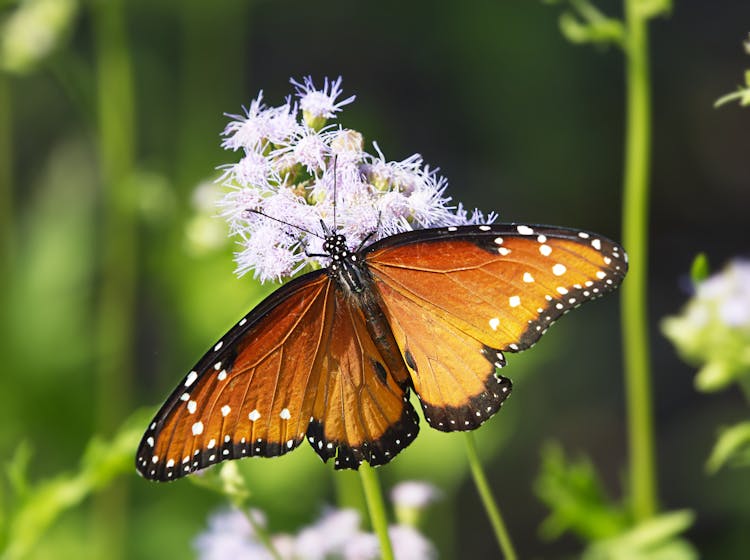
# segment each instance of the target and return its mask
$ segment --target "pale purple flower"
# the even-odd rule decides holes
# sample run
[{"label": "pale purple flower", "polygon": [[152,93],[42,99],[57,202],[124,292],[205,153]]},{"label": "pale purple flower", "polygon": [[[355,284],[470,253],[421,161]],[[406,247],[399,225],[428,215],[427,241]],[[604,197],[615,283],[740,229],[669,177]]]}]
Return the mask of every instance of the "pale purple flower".
[{"label": "pale purple flower", "polygon": [[360,532],[353,536],[343,547],[341,557],[345,560],[377,560],[381,558],[380,549],[380,544],[378,538],[375,534],[371,533]]},{"label": "pale purple flower", "polygon": [[[269,551],[259,544],[254,529],[244,513],[236,509],[219,511],[210,517],[208,530],[197,537],[193,543],[200,560],[223,560],[227,558],[234,560],[269,560],[273,558]],[[251,510],[250,515],[254,515],[255,523],[265,526],[265,518],[259,510]]]},{"label": "pale purple flower", "polygon": [[438,500],[443,496],[440,490],[433,485],[426,482],[414,480],[401,482],[393,487],[390,494],[391,500],[396,507],[424,508]]},{"label": "pale purple flower", "polygon": [[226,136],[222,143],[222,147],[235,151],[240,149],[253,150],[257,149],[261,144],[263,139],[267,137],[268,127],[267,128],[268,115],[265,107],[262,101],[263,95],[262,90],[251,103],[244,116],[238,115],[227,115],[234,119],[226,127],[221,135]]},{"label": "pale purple flower", "polygon": [[231,233],[239,239],[240,248],[236,255],[238,275],[251,271],[262,281],[290,276],[307,267],[316,268],[328,265],[327,259],[307,255],[322,253],[323,231],[321,223],[345,236],[352,250],[359,249],[364,239],[372,242],[389,235],[420,228],[492,222],[496,216],[485,217],[477,210],[470,216],[459,204],[456,208],[445,193],[447,182],[417,154],[398,161],[388,161],[375,142],[375,156],[364,151],[362,135],[356,131],[324,125],[326,121],[354,100],[354,95],[338,102],[341,91],[341,79],[325,82],[322,90],[316,89],[311,78],[307,77],[300,83],[294,81],[299,99],[298,105],[288,100],[279,107],[266,107],[260,93],[243,116],[236,116],[225,129],[223,147],[243,153],[238,162],[222,166],[224,172],[220,180],[229,190],[219,205],[222,215],[229,223]]},{"label": "pale purple flower", "polygon": [[713,275],[698,285],[695,298],[700,301],[715,305],[719,318],[729,327],[750,327],[750,261],[736,260],[726,267],[721,273]]},{"label": "pale purple flower", "polygon": [[437,551],[430,541],[414,528],[401,525],[391,525],[388,531],[394,553],[395,560],[431,560],[437,558]]},{"label": "pale purple flower", "polygon": [[309,76],[303,78],[302,84],[292,79],[289,81],[295,86],[301,109],[313,117],[334,118],[336,113],[340,111],[342,107],[354,101],[356,97],[353,95],[341,101],[336,101],[342,92],[341,87],[342,78],[339,76],[336,80],[329,82],[327,76],[324,80],[324,84],[322,90],[318,90],[315,86],[311,77]]},{"label": "pale purple flower", "polygon": [[297,537],[296,546],[296,556],[308,560],[323,560],[331,556],[339,555],[348,541],[349,541],[359,533],[360,518],[358,513],[351,509],[343,509],[339,510],[330,510],[324,513],[317,522],[301,531]]},{"label": "pale purple flower", "polygon": [[310,174],[316,174],[325,168],[327,162],[331,155],[330,145],[325,130],[317,131],[308,127],[303,127],[290,139],[286,145],[272,152],[271,158],[282,158],[283,165],[278,167],[285,168],[295,164],[302,164]]}]

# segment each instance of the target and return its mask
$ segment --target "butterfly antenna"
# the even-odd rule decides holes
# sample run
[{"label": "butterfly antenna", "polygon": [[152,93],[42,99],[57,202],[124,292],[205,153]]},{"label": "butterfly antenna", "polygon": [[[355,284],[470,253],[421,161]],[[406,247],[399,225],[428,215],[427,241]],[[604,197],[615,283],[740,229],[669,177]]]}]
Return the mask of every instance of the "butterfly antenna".
[{"label": "butterfly antenna", "polygon": [[301,231],[324,240],[324,237],[305,228],[301,226],[290,223],[275,217],[269,215],[260,210],[254,209],[248,209],[245,211],[252,213],[257,214],[266,218],[277,222]]},{"label": "butterfly antenna", "polygon": [[337,205],[337,155],[335,155],[333,163],[334,173],[333,196],[333,232],[337,231],[336,209]]}]

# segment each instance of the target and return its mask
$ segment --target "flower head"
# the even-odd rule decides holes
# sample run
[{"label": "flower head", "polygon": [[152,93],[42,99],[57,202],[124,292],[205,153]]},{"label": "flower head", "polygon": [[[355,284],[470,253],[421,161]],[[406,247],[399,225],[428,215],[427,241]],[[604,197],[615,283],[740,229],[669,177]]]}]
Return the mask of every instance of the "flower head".
[{"label": "flower head", "polygon": [[398,484],[392,488],[390,496],[393,503],[396,517],[401,524],[406,526],[417,527],[419,526],[426,508],[431,504],[440,499],[442,495],[440,491],[434,486],[426,482],[414,480],[416,481],[405,481]]},{"label": "flower head", "polygon": [[693,297],[687,304],[680,315],[665,319],[662,324],[662,330],[686,359],[703,365],[696,379],[697,386],[703,390],[714,390],[722,388],[740,376],[750,375],[750,261],[737,260],[729,264],[723,271],[708,278],[699,284]]},{"label": "flower head", "polygon": [[296,88],[296,92],[306,122],[310,127],[316,128],[323,125],[327,119],[334,118],[336,113],[340,111],[343,106],[353,102],[356,96],[351,96],[341,101],[336,100],[342,94],[341,85],[342,79],[340,75],[336,80],[329,82],[329,78],[325,78],[322,91],[315,88],[312,78],[308,76],[303,79],[302,84],[293,79],[289,80]]},{"label": "flower head", "polygon": [[494,221],[494,214],[485,218],[480,212],[467,213],[461,206],[452,206],[445,192],[448,182],[417,153],[399,161],[389,161],[374,142],[375,154],[366,153],[362,134],[357,131],[326,124],[327,120],[336,117],[343,107],[354,100],[354,95],[341,100],[341,78],[331,81],[326,79],[321,90],[316,89],[311,78],[307,77],[301,82],[293,81],[299,102],[293,104],[289,98],[279,107],[266,106],[261,92],[242,115],[235,115],[223,131],[223,148],[241,153],[237,162],[223,166],[221,181],[229,191],[219,203],[222,216],[229,222],[230,232],[238,238],[241,249],[236,253],[237,271],[240,275],[251,271],[262,281],[286,278],[305,268],[318,268],[327,264],[327,259],[307,255],[324,253],[321,223],[345,236],[353,251],[367,238],[373,240],[412,229]]},{"label": "flower head", "polygon": [[[264,560],[273,558],[269,551],[261,545],[253,528],[246,515],[237,509],[219,511],[209,518],[209,529],[197,537],[193,543],[201,560],[222,560],[229,557],[235,560]],[[263,527],[265,524],[265,518],[261,511],[252,510],[248,513],[254,516],[255,521]]]}]

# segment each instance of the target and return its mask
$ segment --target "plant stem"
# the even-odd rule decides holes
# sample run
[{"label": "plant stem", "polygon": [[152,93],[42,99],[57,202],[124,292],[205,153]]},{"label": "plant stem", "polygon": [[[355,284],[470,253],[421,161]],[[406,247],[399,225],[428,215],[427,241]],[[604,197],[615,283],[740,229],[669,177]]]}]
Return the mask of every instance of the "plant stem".
[{"label": "plant stem", "polygon": [[[127,42],[124,1],[120,0],[91,2],[96,61],[96,95],[98,106],[98,138],[102,188],[101,192],[100,279],[96,317],[97,344],[95,425],[97,431],[109,432],[118,425],[129,406],[131,383],[136,273],[136,238],[133,185],[129,183],[133,176],[135,143],[134,138],[135,109],[132,65]],[[92,535],[96,535],[95,556],[113,558],[126,557],[127,490],[120,482],[95,497]]]},{"label": "plant stem", "polygon": [[372,527],[379,539],[381,550],[381,558],[384,560],[394,560],[392,547],[388,533],[388,522],[378,476],[374,468],[365,461],[359,466],[359,471],[370,517]]},{"label": "plant stem", "polygon": [[473,433],[469,432],[464,433],[469,464],[474,482],[494,531],[500,548],[506,560],[516,560],[517,556],[515,551],[513,545],[497,504],[493,496],[478,455],[474,438]]},{"label": "plant stem", "polygon": [[275,560],[282,560],[282,558],[278,551],[275,547],[268,532],[265,527],[254,518],[253,512],[244,507],[241,509],[244,513],[257,537]]},{"label": "plant stem", "polygon": [[630,465],[629,472],[633,514],[636,521],[641,521],[656,514],[656,492],[653,431],[653,422],[646,292],[648,255],[648,200],[651,132],[650,127],[651,111],[648,51],[647,17],[638,12],[639,0],[625,0],[626,37],[625,42],[626,72],[626,100],[625,161],[623,195],[623,243],[630,256],[630,267],[628,277],[622,286],[622,319]]},{"label": "plant stem", "polygon": [[12,131],[13,131],[10,78],[7,74],[0,72],[0,230],[2,234],[0,249],[0,285],[3,289],[4,293],[8,293],[8,285],[4,284],[10,280],[10,272],[13,268],[15,237],[14,191],[13,176],[13,150]]}]

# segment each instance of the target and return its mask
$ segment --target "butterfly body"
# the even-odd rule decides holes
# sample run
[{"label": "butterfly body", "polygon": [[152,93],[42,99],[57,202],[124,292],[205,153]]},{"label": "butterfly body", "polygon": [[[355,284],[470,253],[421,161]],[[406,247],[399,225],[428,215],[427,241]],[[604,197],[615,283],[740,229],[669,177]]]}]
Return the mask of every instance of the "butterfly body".
[{"label": "butterfly body", "polygon": [[511,382],[495,372],[505,365],[505,352],[517,352],[533,345],[560,315],[617,287],[627,269],[625,253],[616,244],[596,234],[554,227],[501,224],[492,226],[447,227],[409,232],[387,237],[360,250],[351,250],[342,236],[326,230],[324,249],[330,266],[293,279],[252,310],[209,351],[170,396],[145,433],[136,457],[137,470],[147,478],[168,481],[224,460],[249,456],[274,457],[295,449],[305,438],[324,461],[334,458],[335,468],[356,468],[363,460],[375,465],[387,463],[417,436],[420,421],[408,397],[415,390],[427,422],[434,429],[449,431],[474,429],[496,413],[511,391]]}]

